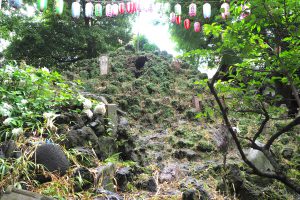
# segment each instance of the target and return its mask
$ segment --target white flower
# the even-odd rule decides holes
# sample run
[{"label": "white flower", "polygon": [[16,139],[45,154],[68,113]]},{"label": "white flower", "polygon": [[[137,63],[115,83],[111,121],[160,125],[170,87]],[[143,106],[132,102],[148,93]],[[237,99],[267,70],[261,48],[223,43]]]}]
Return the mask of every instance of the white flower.
[{"label": "white flower", "polygon": [[8,75],[12,75],[12,74],[15,70],[15,68],[11,66],[6,66],[4,72],[8,74]]},{"label": "white flower", "polygon": [[21,104],[27,104],[29,102],[25,99],[22,99],[21,102]]},{"label": "white flower", "polygon": [[106,111],[106,107],[104,103],[100,102],[102,103],[97,104],[95,108],[94,109],[94,114],[98,114],[105,115]]},{"label": "white flower", "polygon": [[45,118],[46,120],[54,117],[58,117],[56,116],[58,115],[53,112],[45,112],[47,113],[43,113],[44,120]]},{"label": "white flower", "polygon": [[91,109],[92,107],[92,103],[89,99],[85,99],[83,103],[84,110],[85,109]]},{"label": "white flower", "polygon": [[91,120],[93,116],[93,112],[89,109],[84,109],[83,112],[84,113],[85,113]]},{"label": "white flower", "polygon": [[31,83],[32,82],[36,82],[39,78],[34,74],[30,74]]},{"label": "white flower", "polygon": [[19,81],[19,86],[25,86],[26,85],[26,81],[23,79]]},{"label": "white flower", "polygon": [[41,70],[44,72],[50,73],[49,69],[45,67],[44,66]]},{"label": "white flower", "polygon": [[9,110],[9,111],[13,109],[13,107],[7,103],[3,103],[3,108]]},{"label": "white flower", "polygon": [[47,113],[43,113],[43,116],[46,121],[46,127],[55,132],[56,132],[57,128],[54,124],[54,122],[55,118],[59,116],[60,115],[53,113],[55,112],[49,112]]},{"label": "white flower", "polygon": [[10,124],[13,120],[13,118],[9,118],[11,117],[8,118],[3,121],[3,124],[7,126],[10,125]]},{"label": "white flower", "polygon": [[12,134],[15,136],[19,135],[23,133],[23,129],[21,128],[15,128],[12,130]]},{"label": "white flower", "polygon": [[6,103],[3,103],[0,107],[0,115],[9,117],[11,114],[11,110],[14,108],[12,106]]}]

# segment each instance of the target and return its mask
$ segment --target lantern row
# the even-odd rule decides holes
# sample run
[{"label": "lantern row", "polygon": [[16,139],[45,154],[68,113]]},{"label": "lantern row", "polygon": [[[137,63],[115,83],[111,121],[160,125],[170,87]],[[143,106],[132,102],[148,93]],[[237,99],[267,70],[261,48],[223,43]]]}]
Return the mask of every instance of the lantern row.
[{"label": "lantern row", "polygon": [[[123,2],[118,3],[114,2],[115,3],[109,3],[105,5],[105,14],[107,17],[111,17],[126,13],[131,14],[138,12],[146,11],[147,12],[151,12],[155,9],[162,9],[166,10],[166,8],[171,7],[169,3],[146,3],[145,5],[141,3],[141,0],[137,0],[133,1],[129,1],[125,3]],[[90,18],[94,16],[101,17],[103,14],[104,7],[98,2],[95,5],[90,1],[85,4],[85,17]],[[72,3],[71,9],[73,18],[79,18],[81,11],[81,5],[78,0]],[[55,15],[62,15],[64,7],[64,0],[55,0],[54,7],[55,5]],[[47,9],[48,5],[48,0],[37,0],[37,8],[42,12]],[[16,9],[20,9],[23,4],[23,0],[8,0],[10,6]],[[1,0],[0,1],[0,10],[1,8]]]},{"label": "lantern row", "polygon": [[[227,19],[230,15],[230,5],[227,3],[223,3],[221,6],[222,11],[221,15],[223,19]],[[170,13],[170,18],[172,22],[175,22],[175,17],[177,16],[181,16],[182,14],[181,6],[180,4],[176,4],[175,7],[175,11]],[[211,6],[209,3],[205,3],[203,6],[203,16],[205,19],[209,19],[211,16]],[[191,17],[195,17],[197,14],[197,5],[194,3],[193,3],[189,5],[189,16]],[[242,13],[241,17],[242,19],[246,17],[250,14],[250,10],[249,5],[245,4],[243,5],[242,6]]]},{"label": "lantern row", "polygon": [[[137,0],[133,1],[123,2],[118,3],[106,4],[105,9],[105,14],[107,17],[111,17],[126,13],[131,14],[144,11],[148,12],[152,12],[154,9],[163,14],[164,13],[170,12],[170,7],[170,3],[155,3],[155,5],[152,3],[141,4],[141,0]],[[94,16],[99,17],[103,16],[103,7],[99,2],[94,5],[92,2],[87,2],[85,5],[85,17],[90,18]],[[170,13],[170,19],[172,23],[180,22],[182,13],[181,4],[177,3],[174,8],[174,12]],[[81,7],[80,3],[76,0],[72,5],[71,9],[72,11],[72,17],[76,19],[80,17]],[[223,19],[227,19],[230,14],[230,5],[226,2],[221,5],[222,12],[221,15]],[[64,6],[64,0],[55,0],[55,14],[62,15]],[[211,5],[206,2],[203,6],[203,17],[208,20],[211,16]],[[42,12],[47,9],[48,4],[48,0],[38,0],[37,5],[38,9]],[[197,14],[197,6],[194,2],[189,5],[189,16],[194,18]],[[23,0],[9,0],[9,5],[17,9],[21,8],[23,4]],[[242,14],[241,18],[244,18],[250,14],[249,5],[245,4],[246,5],[242,5]],[[1,8],[1,0],[0,1],[0,10]]]},{"label": "lantern row", "polygon": [[[170,22],[179,25],[181,24],[181,17],[182,13],[181,4],[177,3],[174,8],[174,12],[170,12]],[[222,9],[221,15],[223,19],[227,19],[230,15],[230,5],[226,2],[221,5],[221,9]],[[208,2],[203,5],[203,17],[208,20],[211,16],[211,6]],[[249,4],[245,4],[241,6],[242,8],[242,13],[240,17],[242,19],[246,18],[250,13],[250,6]],[[194,2],[189,5],[189,16],[192,17],[196,17],[197,13],[197,6]],[[199,22],[195,22],[194,25],[194,31],[196,32],[200,32],[201,30],[201,23]],[[191,25],[190,19],[185,19],[184,22],[184,26],[186,30],[190,29]]]}]

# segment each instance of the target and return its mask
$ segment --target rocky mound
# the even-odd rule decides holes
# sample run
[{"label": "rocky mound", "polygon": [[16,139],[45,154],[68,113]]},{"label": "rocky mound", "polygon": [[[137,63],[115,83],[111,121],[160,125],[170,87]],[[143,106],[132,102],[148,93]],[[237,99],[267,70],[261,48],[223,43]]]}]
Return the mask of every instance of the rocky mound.
[{"label": "rocky mound", "polygon": [[79,78],[84,80],[85,91],[104,97],[111,103],[117,103],[120,109],[125,112],[133,119],[144,125],[168,125],[182,119],[194,118],[192,107],[192,99],[197,93],[194,82],[206,77],[206,74],[202,74],[194,67],[187,64],[182,61],[176,60],[171,56],[164,52],[148,53],[135,53],[122,48],[117,51],[109,54],[110,66],[110,72],[106,75],[100,75],[99,64],[99,59],[89,60],[85,60],[75,63],[71,70],[78,74],[65,73],[74,79]]}]

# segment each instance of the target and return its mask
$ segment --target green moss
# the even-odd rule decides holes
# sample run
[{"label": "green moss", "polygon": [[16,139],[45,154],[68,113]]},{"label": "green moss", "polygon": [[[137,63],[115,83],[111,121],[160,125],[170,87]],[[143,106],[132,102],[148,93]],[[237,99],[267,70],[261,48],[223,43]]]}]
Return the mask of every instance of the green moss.
[{"label": "green moss", "polygon": [[201,140],[197,145],[197,150],[204,152],[210,152],[215,150],[215,146],[209,141],[205,140]]},{"label": "green moss", "polygon": [[190,120],[195,120],[197,112],[193,109],[190,109],[185,112],[185,116]]},{"label": "green moss", "polygon": [[118,100],[118,105],[122,110],[127,111],[128,107],[128,102],[126,100],[122,99],[120,100]]},{"label": "green moss", "polygon": [[146,86],[148,93],[151,94],[155,92],[159,92],[159,91],[156,85],[152,83],[148,83]]},{"label": "green moss", "polygon": [[117,86],[110,84],[107,86],[106,85],[106,89],[102,92],[109,94],[117,94],[119,90],[119,88]]}]

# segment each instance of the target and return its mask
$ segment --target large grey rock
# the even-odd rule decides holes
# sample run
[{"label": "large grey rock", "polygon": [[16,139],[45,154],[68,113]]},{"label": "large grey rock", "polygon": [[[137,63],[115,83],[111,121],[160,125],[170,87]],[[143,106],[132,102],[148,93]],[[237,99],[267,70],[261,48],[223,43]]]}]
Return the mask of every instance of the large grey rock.
[{"label": "large grey rock", "polygon": [[[113,192],[107,190],[101,189],[97,189],[96,192],[98,195],[99,193],[98,197],[97,197],[92,200],[123,200],[124,198],[117,194]],[[99,196],[99,195],[103,195],[104,196]]]},{"label": "large grey rock", "polygon": [[[75,192],[78,192],[89,189],[94,183],[94,179],[93,175],[87,168],[81,167],[77,169],[76,169],[72,176],[73,179],[74,177],[75,183],[74,188]],[[79,181],[79,177],[80,179],[82,181]]]},{"label": "large grey rock", "polygon": [[101,166],[97,168],[96,167],[96,172],[95,185],[101,185],[101,187],[105,190],[113,191],[114,189],[114,183],[113,181],[116,169],[115,165],[112,163],[108,163],[107,165]]},{"label": "large grey rock", "polygon": [[183,200],[208,200],[212,199],[211,195],[205,190],[203,184],[202,184],[196,179],[192,177],[188,177],[184,179],[183,179],[180,184],[180,189],[183,190]]},{"label": "large grey rock", "polygon": [[195,151],[188,149],[179,149],[181,150],[176,150],[174,153],[174,157],[178,159],[182,159],[186,158],[190,161],[198,159],[197,158],[197,153]]},{"label": "large grey rock", "polygon": [[12,157],[17,158],[21,156],[21,154],[17,147],[17,145],[15,141],[11,140],[4,142],[0,145],[0,157],[5,158],[10,158]]},{"label": "large grey rock", "polygon": [[154,178],[155,177],[148,176],[144,174],[143,176],[145,177],[140,177],[138,181],[136,182],[136,186],[139,190],[140,189],[152,192],[156,192],[157,190],[158,185],[157,184]]},{"label": "large grey rock", "polygon": [[133,174],[131,168],[127,167],[123,167],[125,168],[119,168],[121,169],[117,170],[115,178],[116,180],[117,185],[119,190],[124,191],[126,191],[127,187],[127,185],[131,180],[132,182],[133,176]]},{"label": "large grey rock", "polygon": [[64,142],[66,148],[71,148],[81,146],[85,146],[85,144],[90,142],[93,146],[95,148],[98,144],[98,139],[94,131],[89,127],[83,127],[82,129],[72,130],[67,134],[66,139]]},{"label": "large grey rock", "polygon": [[2,196],[1,194],[0,200],[54,200],[54,198],[44,196],[37,193],[32,192],[24,190],[18,189],[17,189],[11,186],[10,185]]},{"label": "large grey rock", "polygon": [[[248,160],[252,162],[260,171],[267,172],[273,172],[274,170],[274,168],[270,162],[265,155],[261,151],[251,148],[248,153],[247,156]],[[258,146],[263,147],[261,146],[265,145],[257,141],[255,142]]]},{"label": "large grey rock", "polygon": [[198,200],[200,199],[200,195],[198,191],[193,189],[189,189],[185,191],[184,191],[182,195],[182,200]]},{"label": "large grey rock", "polygon": [[[236,195],[241,199],[246,200],[261,199],[265,199],[261,196],[264,196],[264,193],[263,188],[261,188],[256,185],[252,184],[243,177],[239,168],[238,165],[230,165],[228,172],[227,179],[228,183],[228,187],[231,193]],[[221,190],[221,191],[225,192],[225,187],[223,183],[222,183],[218,186],[217,190]]]},{"label": "large grey rock", "polygon": [[159,181],[160,183],[167,182],[169,183],[178,179],[181,173],[180,168],[177,164],[170,164],[166,166],[162,171],[159,176]]},{"label": "large grey rock", "polygon": [[117,151],[116,139],[112,137],[108,136],[101,136],[103,137],[99,137],[98,142],[99,145],[98,148],[95,149],[95,151],[99,159],[104,160],[109,157],[118,152]]},{"label": "large grey rock", "polygon": [[60,146],[55,144],[43,144],[39,146],[38,146],[34,154],[33,158],[36,163],[44,165],[47,170],[51,172],[59,172],[60,175],[64,175],[69,168],[70,163],[69,162],[65,154],[62,150]]},{"label": "large grey rock", "polygon": [[282,155],[284,158],[289,160],[292,159],[292,158],[294,154],[294,150],[291,148],[284,148],[282,152]]}]

